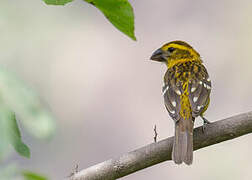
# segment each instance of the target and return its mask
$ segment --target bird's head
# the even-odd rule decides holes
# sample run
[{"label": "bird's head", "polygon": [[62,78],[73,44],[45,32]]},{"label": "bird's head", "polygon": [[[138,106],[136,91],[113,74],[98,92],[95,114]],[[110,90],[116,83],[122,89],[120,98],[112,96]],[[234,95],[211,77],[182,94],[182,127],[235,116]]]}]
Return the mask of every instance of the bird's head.
[{"label": "bird's head", "polygon": [[168,67],[169,68],[176,64],[180,62],[193,61],[201,61],[199,53],[196,52],[188,43],[181,41],[173,41],[164,45],[160,48],[155,51],[152,55],[150,59],[152,60],[166,63]]}]

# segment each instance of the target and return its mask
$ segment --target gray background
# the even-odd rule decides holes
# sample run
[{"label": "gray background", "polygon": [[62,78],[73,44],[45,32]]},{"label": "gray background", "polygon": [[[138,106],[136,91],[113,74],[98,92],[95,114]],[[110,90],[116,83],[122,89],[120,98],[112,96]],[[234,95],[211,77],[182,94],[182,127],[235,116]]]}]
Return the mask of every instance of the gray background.
[{"label": "gray background", "polygon": [[[47,174],[53,179],[58,180],[64,179],[77,163],[81,169],[111,158],[153,142],[153,125],[157,125],[159,140],[174,135],[173,123],[165,109],[161,93],[162,81],[166,66],[148,60],[152,52],[168,41],[177,40],[184,40],[191,44],[201,55],[211,77],[213,87],[211,95],[211,103],[206,115],[209,120],[213,121],[251,110],[251,102],[252,74],[251,70],[252,60],[251,46],[252,40],[252,4],[251,0],[238,1],[234,0],[213,1],[196,0],[198,1],[179,0],[175,1],[159,0],[130,1],[135,11],[135,21],[137,42],[133,41],[114,28],[96,8],[79,0],[64,6],[47,6],[40,0],[0,0],[0,63],[19,76],[30,86],[38,92],[56,117],[58,128],[55,136],[51,142],[38,141],[30,137],[23,131],[25,142],[30,146],[32,155],[30,160],[14,155],[12,159],[17,159],[20,166]],[[233,179],[248,180],[252,178],[251,169],[251,157],[252,135],[242,137],[206,148],[194,153],[194,162],[192,166],[176,166],[171,161],[162,163],[123,178],[125,180],[170,180]],[[203,122],[199,119],[195,125],[199,125]]]}]

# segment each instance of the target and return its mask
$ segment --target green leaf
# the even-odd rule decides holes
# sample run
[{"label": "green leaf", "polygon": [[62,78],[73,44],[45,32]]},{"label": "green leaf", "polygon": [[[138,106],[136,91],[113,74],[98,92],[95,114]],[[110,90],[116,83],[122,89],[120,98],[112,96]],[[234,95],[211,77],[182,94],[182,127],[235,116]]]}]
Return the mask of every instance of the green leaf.
[{"label": "green leaf", "polygon": [[29,170],[22,170],[15,164],[9,164],[5,166],[1,166],[0,171],[0,180],[18,180],[22,179],[25,180],[49,180],[48,178],[44,176],[33,172]]},{"label": "green leaf", "polygon": [[[13,111],[21,121],[26,129],[33,135],[38,138],[46,138],[51,137],[55,130],[55,124],[54,119],[51,114],[45,107],[41,102],[39,97],[30,89],[26,87],[22,81],[12,74],[1,68],[0,69],[0,102],[3,102],[7,106],[9,110]],[[24,150],[26,148],[23,146]]]},{"label": "green leaf", "polygon": [[113,25],[122,32],[134,40],[136,40],[136,38],[134,34],[134,14],[133,9],[129,2],[126,0],[83,0],[97,7]]},{"label": "green leaf", "polygon": [[24,171],[22,172],[24,179],[25,180],[49,180],[44,176],[40,175],[30,171]]},{"label": "green leaf", "polygon": [[[1,151],[3,151],[6,149],[8,149],[8,144],[11,144],[18,153],[22,156],[29,158],[30,156],[30,151],[27,145],[25,145],[22,141],[21,136],[15,117],[14,113],[1,101],[0,102],[0,121],[1,141]],[[2,142],[5,142],[3,145]]]},{"label": "green leaf", "polygon": [[51,5],[64,5],[68,3],[74,1],[72,0],[43,0],[46,4]]},{"label": "green leaf", "polygon": [[30,151],[27,145],[22,142],[21,136],[16,120],[14,113],[10,112],[9,117],[9,125],[8,129],[10,138],[10,142],[16,151],[17,152],[22,156],[29,158],[30,156]]}]

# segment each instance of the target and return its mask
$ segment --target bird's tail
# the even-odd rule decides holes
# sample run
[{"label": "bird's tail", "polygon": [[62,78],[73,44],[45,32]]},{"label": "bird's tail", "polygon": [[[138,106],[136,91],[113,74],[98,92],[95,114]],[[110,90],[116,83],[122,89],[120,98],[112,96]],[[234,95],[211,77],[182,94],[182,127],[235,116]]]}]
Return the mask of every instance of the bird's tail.
[{"label": "bird's tail", "polygon": [[184,119],[182,118],[175,123],[175,135],[173,147],[172,157],[173,161],[177,164],[181,164],[183,162],[188,165],[192,164],[193,158],[193,132],[194,118],[190,116],[190,118],[186,119]]}]

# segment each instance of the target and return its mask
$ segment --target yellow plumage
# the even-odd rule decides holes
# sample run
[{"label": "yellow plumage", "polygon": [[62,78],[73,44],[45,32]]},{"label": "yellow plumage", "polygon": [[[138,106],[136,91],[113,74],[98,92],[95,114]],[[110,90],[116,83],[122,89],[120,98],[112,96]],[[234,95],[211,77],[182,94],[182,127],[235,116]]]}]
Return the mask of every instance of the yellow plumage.
[{"label": "yellow plumage", "polygon": [[[166,108],[175,123],[175,136],[173,150],[173,159],[176,164],[180,164],[183,162],[187,164],[191,164],[193,159],[193,129],[194,119],[198,116],[202,116],[209,104],[210,100],[211,83],[206,69],[202,63],[199,53],[194,50],[190,45],[182,41],[174,41],[164,45],[153,53],[151,59],[156,61],[163,62],[167,65],[167,71],[164,77],[164,83],[163,92]],[[204,124],[208,122],[203,116]]]}]

